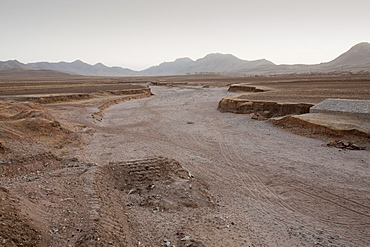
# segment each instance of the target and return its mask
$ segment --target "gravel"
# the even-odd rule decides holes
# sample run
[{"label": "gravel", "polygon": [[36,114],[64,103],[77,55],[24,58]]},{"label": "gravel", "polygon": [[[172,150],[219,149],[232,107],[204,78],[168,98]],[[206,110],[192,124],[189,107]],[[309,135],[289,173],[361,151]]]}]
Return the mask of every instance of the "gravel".
[{"label": "gravel", "polygon": [[367,118],[370,118],[370,100],[360,100],[340,99],[325,99],[325,100],[310,108],[310,112],[313,113],[325,113],[329,112],[336,113],[341,113],[350,114]]}]

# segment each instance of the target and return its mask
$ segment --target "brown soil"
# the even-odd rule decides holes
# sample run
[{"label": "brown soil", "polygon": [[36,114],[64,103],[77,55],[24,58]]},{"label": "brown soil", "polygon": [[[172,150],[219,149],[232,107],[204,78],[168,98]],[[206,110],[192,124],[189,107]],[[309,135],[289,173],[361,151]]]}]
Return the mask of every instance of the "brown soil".
[{"label": "brown soil", "polygon": [[355,142],[365,146],[370,147],[370,120],[366,118],[358,117],[352,115],[329,113],[312,113],[303,115],[287,116],[282,118],[270,120],[276,125],[282,127],[286,130],[290,131],[293,133],[310,137],[317,138],[328,141],[332,141],[340,139],[340,141],[351,142]]},{"label": "brown soil", "polygon": [[232,96],[226,97],[221,99],[218,105],[218,109],[222,112],[230,112],[234,113],[247,114],[254,113],[260,115],[265,118],[277,117],[292,114],[303,114],[309,112],[309,108],[313,106],[312,104],[302,103],[286,103],[270,101],[252,101],[248,99],[244,99],[243,95],[238,95],[236,96]]},{"label": "brown soil", "polygon": [[369,88],[370,81],[369,77],[361,78],[342,77],[334,78],[317,78],[312,80],[311,82],[309,78],[294,79],[290,80],[289,79],[263,82],[251,82],[250,86],[262,86],[269,89],[269,91],[249,95],[251,100],[263,100],[283,102],[299,102],[316,104],[327,98],[357,99],[364,100],[369,99],[370,91],[370,86]]},{"label": "brown soil", "polygon": [[[46,94],[88,94],[94,96],[81,100],[61,101],[45,104],[17,101],[2,101],[0,115],[0,220],[0,245],[7,246],[364,246],[370,245],[368,234],[370,230],[369,150],[351,150],[328,147],[325,141],[295,135],[267,122],[251,120],[248,115],[217,112],[217,105],[220,99],[233,94],[224,87],[216,88],[224,83],[248,81],[252,78],[204,78],[191,77],[133,78],[79,78],[67,80],[63,83],[38,80],[15,80],[14,84],[29,89],[30,95],[39,94],[30,87],[38,86]],[[89,79],[97,88],[106,86],[107,91],[124,90],[119,85],[130,86],[124,82],[173,81],[184,83],[181,87],[151,86],[154,97],[144,93],[128,95],[84,91]],[[304,95],[309,101],[302,100],[301,91],[312,87],[301,81],[289,84],[298,86],[294,94],[291,88],[284,90],[285,83],[270,82],[257,78],[260,83],[270,83],[269,88],[275,87],[276,99],[288,98],[293,102],[313,103],[329,93]],[[334,94],[345,94],[353,98],[364,98],[360,92],[356,97],[357,89],[329,81],[322,84],[328,78],[321,78],[317,93],[324,87],[331,87]],[[368,90],[368,82],[358,79],[351,81],[363,85],[362,92]],[[8,97],[17,97],[17,89],[9,89]],[[247,96],[265,98],[268,91]],[[205,87],[193,85],[204,82]]]},{"label": "brown soil", "polygon": [[1,203],[0,220],[1,222],[0,227],[0,231],[1,235],[0,242],[1,246],[36,246],[40,243],[41,237],[40,233],[36,230],[39,227],[35,224],[32,225],[29,219],[21,214],[21,208],[19,204],[19,200],[15,199],[9,192],[6,188],[0,187],[0,197]]},{"label": "brown soil", "polygon": [[231,86],[230,84],[228,91],[231,92],[263,92],[266,91],[261,88],[254,87],[247,84],[232,84]]}]

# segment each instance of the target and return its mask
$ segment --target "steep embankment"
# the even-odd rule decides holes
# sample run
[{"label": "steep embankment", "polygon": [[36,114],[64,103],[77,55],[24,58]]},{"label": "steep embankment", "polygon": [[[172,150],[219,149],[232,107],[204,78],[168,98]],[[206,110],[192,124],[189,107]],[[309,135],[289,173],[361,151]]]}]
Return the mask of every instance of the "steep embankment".
[{"label": "steep embankment", "polygon": [[370,120],[365,118],[358,117],[351,115],[335,113],[312,113],[308,114],[288,116],[281,118],[271,120],[272,123],[285,129],[295,134],[326,140],[340,140],[344,142],[355,142],[368,147],[370,143]]},{"label": "steep embankment", "polygon": [[[249,114],[254,113],[264,118],[278,117],[293,114],[301,114],[309,112],[309,108],[313,106],[313,104],[303,103],[296,103],[282,102],[270,101],[252,100],[248,99],[248,93],[243,93],[238,95],[226,97],[221,100],[218,105],[218,110],[222,112],[229,112],[245,114]],[[230,86],[228,91],[235,92],[248,92],[252,93],[259,92],[264,92],[265,89],[249,86],[248,84],[234,84]]]}]

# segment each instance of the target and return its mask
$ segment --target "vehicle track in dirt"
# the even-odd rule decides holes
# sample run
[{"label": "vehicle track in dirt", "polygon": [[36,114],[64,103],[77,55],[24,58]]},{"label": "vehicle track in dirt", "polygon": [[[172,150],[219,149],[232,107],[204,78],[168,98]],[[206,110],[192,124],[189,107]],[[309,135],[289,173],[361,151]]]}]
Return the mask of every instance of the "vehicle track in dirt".
[{"label": "vehicle track in dirt", "polygon": [[[288,201],[283,198],[266,185],[261,179],[261,174],[248,170],[248,166],[251,166],[246,159],[241,157],[240,152],[237,151],[233,145],[226,146],[234,141],[230,139],[230,136],[220,134],[222,142],[219,143],[222,155],[236,175],[235,176],[240,182],[243,188],[249,191],[254,191],[252,195],[254,200],[249,200],[250,207],[254,207],[256,213],[270,214],[276,219],[284,219],[283,224],[288,228],[293,225],[300,223],[297,220],[299,216],[310,216],[319,222],[331,224],[361,227],[369,227],[369,207],[364,204],[351,200],[347,199],[342,195],[338,195],[325,190],[324,188],[314,187],[299,181],[287,181],[277,178],[277,181],[281,180],[280,183],[284,183],[284,186],[295,188],[289,191],[298,202],[294,203],[294,200]],[[303,196],[313,207],[306,206],[302,201],[300,205],[298,203]],[[263,202],[261,208],[256,207],[252,201]],[[306,228],[305,232],[314,235],[317,231]],[[342,215],[330,215],[335,211],[341,211]],[[341,210],[334,209],[341,206]],[[316,206],[312,205],[312,202],[316,203]],[[349,244],[352,242],[342,243]]]},{"label": "vehicle track in dirt", "polygon": [[[365,246],[369,244],[367,233],[370,229],[369,208],[366,203],[370,197],[368,189],[370,185],[366,178],[370,175],[369,166],[369,151],[341,151],[323,146],[322,141],[294,135],[265,122],[251,120],[250,116],[225,113],[221,113],[216,110],[219,99],[230,94],[225,88],[193,88],[159,87],[155,86],[151,88],[155,95],[148,98],[125,102],[110,107],[101,122],[88,125],[94,130],[80,159],[103,164],[151,156],[162,156],[175,159],[196,177],[207,183],[210,192],[219,206],[215,211],[206,213],[202,211],[186,212],[172,216],[172,227],[180,229],[185,225],[189,234],[195,234],[190,228],[197,229],[199,237],[206,246],[220,246],[220,243],[236,246],[260,245],[265,246],[331,246]],[[161,225],[159,218],[137,218],[141,226],[147,224],[149,229],[155,229],[154,224]],[[168,236],[169,231],[160,232],[150,236],[157,244],[164,241],[157,236]],[[221,217],[227,227],[216,226],[215,217]],[[186,218],[194,219],[192,215],[198,215],[197,226]],[[85,120],[90,121],[87,114]]]}]

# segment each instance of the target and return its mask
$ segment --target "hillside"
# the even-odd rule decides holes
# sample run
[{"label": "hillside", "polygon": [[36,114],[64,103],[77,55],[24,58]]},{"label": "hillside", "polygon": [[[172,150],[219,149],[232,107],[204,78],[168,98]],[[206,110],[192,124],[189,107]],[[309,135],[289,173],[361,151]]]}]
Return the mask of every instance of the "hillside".
[{"label": "hillside", "polygon": [[108,67],[102,64],[103,63],[98,63],[94,65],[90,65],[81,61],[82,60],[77,60],[70,63],[65,62],[53,63],[44,62],[32,63],[28,64],[31,68],[36,69],[42,69],[55,70],[67,73],[79,75],[94,76],[113,76],[130,75],[134,75],[135,73],[133,70],[121,68],[122,67]]},{"label": "hillside", "polygon": [[166,62],[159,65],[151,67],[141,72],[146,75],[180,75],[202,73],[226,73],[230,71],[245,68],[251,69],[266,65],[273,65],[273,63],[264,59],[253,61],[248,61],[240,59],[230,54],[211,53],[207,55],[203,58],[198,59],[194,61],[189,58],[182,58],[178,59],[173,62]]},{"label": "hillside", "polygon": [[22,69],[29,70],[30,68],[29,66],[20,62],[16,60],[9,60],[5,62],[1,62],[0,60],[0,71],[12,69]]},{"label": "hillside", "polygon": [[368,69],[370,68],[370,43],[364,42],[362,42],[352,47],[352,48],[335,59],[327,63],[323,63],[319,65],[322,67],[335,68],[345,67],[346,69],[350,68],[361,69],[359,68]]},{"label": "hillside", "polygon": [[68,77],[77,76],[53,70],[27,70],[19,68],[11,68],[13,69],[1,70],[0,73],[0,77]]}]

